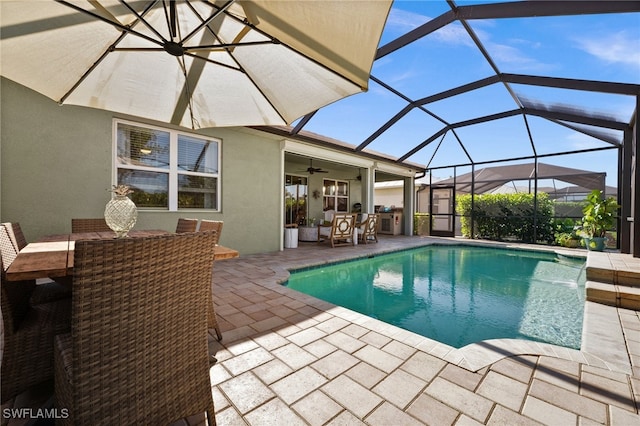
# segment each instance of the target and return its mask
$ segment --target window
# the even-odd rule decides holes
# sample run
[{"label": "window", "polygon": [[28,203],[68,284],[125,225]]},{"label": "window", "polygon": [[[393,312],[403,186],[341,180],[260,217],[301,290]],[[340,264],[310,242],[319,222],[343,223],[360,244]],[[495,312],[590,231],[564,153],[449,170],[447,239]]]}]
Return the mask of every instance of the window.
[{"label": "window", "polygon": [[183,209],[196,209],[219,210],[220,162],[220,140],[191,135],[172,130],[150,127],[124,122],[116,122],[116,150],[115,165],[117,172],[117,183],[129,185],[134,191],[130,196],[139,208],[157,208],[172,211]]},{"label": "window", "polygon": [[345,181],[332,180],[328,179],[323,179],[323,211],[332,210],[339,212],[348,212],[349,200],[349,183]]}]

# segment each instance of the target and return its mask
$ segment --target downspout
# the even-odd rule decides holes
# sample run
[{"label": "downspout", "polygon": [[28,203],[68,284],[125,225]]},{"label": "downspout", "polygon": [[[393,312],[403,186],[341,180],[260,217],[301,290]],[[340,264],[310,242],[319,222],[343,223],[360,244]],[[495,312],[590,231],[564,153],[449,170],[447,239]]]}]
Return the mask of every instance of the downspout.
[{"label": "downspout", "polygon": [[[416,192],[415,201],[416,211],[416,213],[419,205],[419,201],[418,192],[422,192],[426,189],[428,185],[424,184],[419,184],[419,188]],[[426,176],[426,170],[425,170],[420,174],[416,175],[414,178],[414,185],[417,180],[422,178]]]},{"label": "downspout", "polygon": [[[421,183],[423,184],[420,184],[419,188],[416,192],[415,197],[415,203],[414,222],[415,222],[416,219],[415,214],[419,212],[418,211],[420,205],[419,200],[419,193],[424,192],[427,188],[428,186],[430,189],[430,185],[425,184]],[[414,187],[415,185],[415,181],[422,178],[426,176],[426,168],[422,173],[415,176],[414,179]],[[414,229],[415,227],[416,230],[418,225],[414,223]],[[429,232],[430,234],[430,230],[429,228]],[[430,204],[430,199],[429,202]]]}]

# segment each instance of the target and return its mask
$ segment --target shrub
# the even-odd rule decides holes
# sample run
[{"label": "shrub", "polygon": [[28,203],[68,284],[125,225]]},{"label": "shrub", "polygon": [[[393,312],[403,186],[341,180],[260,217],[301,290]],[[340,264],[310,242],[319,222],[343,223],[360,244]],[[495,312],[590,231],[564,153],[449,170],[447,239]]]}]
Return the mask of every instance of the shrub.
[{"label": "shrub", "polygon": [[[534,215],[537,221],[535,228],[536,240],[550,243],[554,241],[553,224],[552,220],[553,212],[553,204],[546,193],[539,193],[537,197],[537,209],[534,209],[534,194],[483,194],[474,196],[474,237],[495,240],[502,240],[508,238],[526,242],[534,242]],[[471,195],[462,195],[457,197],[457,213],[461,216],[462,234],[467,237],[471,237]]]},{"label": "shrub", "polygon": [[415,213],[414,218],[414,235],[429,235],[430,229],[430,215],[427,213]]}]

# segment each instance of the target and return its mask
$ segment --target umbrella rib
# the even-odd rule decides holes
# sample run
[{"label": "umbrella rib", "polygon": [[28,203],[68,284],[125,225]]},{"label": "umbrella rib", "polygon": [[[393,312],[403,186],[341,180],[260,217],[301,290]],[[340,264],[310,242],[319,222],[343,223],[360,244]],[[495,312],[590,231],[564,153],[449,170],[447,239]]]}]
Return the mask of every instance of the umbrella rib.
[{"label": "umbrella rib", "polygon": [[147,13],[154,5],[158,3],[158,0],[151,2],[145,9],[142,14],[138,14],[126,1],[121,0],[120,2],[132,12],[140,22],[141,22],[150,30],[159,37],[159,39],[163,42],[167,41],[157,30],[144,19],[144,17]]},{"label": "umbrella rib", "polygon": [[[112,25],[117,28],[122,29],[121,33],[111,46],[105,51],[99,57],[83,74],[73,85],[60,99],[57,103],[63,104],[66,100],[75,90],[88,76],[106,57],[110,53],[116,50],[116,45],[122,41],[127,34],[132,34],[136,35],[140,34],[127,27],[126,27],[102,17],[89,11],[78,7],[65,1],[57,0],[60,3],[68,6],[82,13],[87,14]],[[141,15],[146,15],[151,8],[156,2],[152,2],[145,9]],[[154,42],[155,43],[159,43],[155,40],[144,36],[142,37]],[[142,19],[142,16],[136,15],[138,19]],[[138,21],[134,21],[131,25],[132,27]]]},{"label": "umbrella rib", "polygon": [[238,67],[234,67],[230,65],[217,61],[188,52],[185,52],[185,55],[188,56],[220,66],[236,71],[241,72],[244,74],[247,74],[245,70],[238,64]]},{"label": "umbrella rib", "polygon": [[253,24],[246,18],[242,19],[232,14],[225,10],[225,15],[241,23],[247,27],[255,31],[261,35],[273,41],[273,43],[281,45],[290,50],[294,52],[307,60],[319,66],[333,74],[347,81],[355,86],[360,87],[360,85],[355,82],[351,79],[341,74],[327,66],[315,59],[303,53],[283,42],[272,36],[266,32],[262,30]]},{"label": "umbrella rib", "polygon": [[[181,41],[183,44],[189,40],[197,33],[205,27],[207,27],[209,23],[225,12],[236,0],[229,0],[229,1],[217,9],[211,16],[205,20],[201,19],[202,20],[201,24],[185,37]],[[200,17],[189,1],[186,1],[186,3],[197,16]]]},{"label": "umbrella rib", "polygon": [[193,51],[202,50],[209,50],[213,51],[218,50],[226,50],[231,48],[240,47],[251,46],[268,45],[274,44],[274,41],[269,40],[267,41],[258,41],[239,43],[224,43],[211,45],[187,46],[184,47],[185,50]]},{"label": "umbrella rib", "polygon": [[[232,49],[225,47],[224,49],[237,66],[237,70],[243,73],[255,88],[272,108],[275,113],[281,118],[283,122],[287,121],[278,108],[273,103],[271,100],[238,61],[233,54]],[[281,44],[278,40],[252,26],[246,19],[242,20],[234,16],[225,10],[225,15],[231,17],[235,20],[239,21],[251,29],[254,29],[264,36],[268,38],[271,42]],[[221,41],[217,34],[207,24],[203,27],[206,28],[219,43]],[[229,67],[228,65],[220,64],[214,61],[194,55],[190,55],[201,59],[207,61],[228,67],[234,69],[233,67]],[[204,20],[194,9],[194,14],[202,21],[204,22]],[[293,49],[289,48],[293,51],[299,53]],[[216,7],[213,4],[212,7]]]},{"label": "umbrella rib", "polygon": [[62,4],[82,13],[87,14],[97,19],[113,26],[121,30],[125,33],[134,35],[156,44],[162,45],[161,42],[146,35],[136,31],[132,28],[133,24],[131,24],[128,26],[122,25],[121,23],[112,21],[88,10],[82,8],[66,1],[62,0],[55,0],[59,3]]},{"label": "umbrella rib", "polygon": [[101,55],[83,74],[73,85],[60,99],[58,102],[59,104],[63,104],[66,100],[75,90],[88,76],[106,57],[110,53],[113,51],[113,47],[118,43],[125,37],[127,33],[123,32],[113,44],[105,51]]}]

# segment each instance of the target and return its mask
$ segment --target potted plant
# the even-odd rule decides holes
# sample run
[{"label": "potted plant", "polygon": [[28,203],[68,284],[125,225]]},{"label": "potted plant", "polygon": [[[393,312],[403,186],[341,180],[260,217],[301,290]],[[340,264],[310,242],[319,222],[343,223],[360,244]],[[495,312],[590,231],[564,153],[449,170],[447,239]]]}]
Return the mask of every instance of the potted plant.
[{"label": "potted plant", "polygon": [[583,239],[579,232],[581,229],[580,223],[576,224],[574,220],[569,218],[562,220],[559,219],[554,221],[555,232],[554,235],[555,243],[563,247],[574,248],[579,247]]},{"label": "potted plant", "polygon": [[605,198],[603,192],[599,190],[593,190],[587,197],[587,204],[583,209],[582,228],[585,241],[585,245],[589,250],[600,251],[604,250],[606,238],[606,232],[615,224],[618,207],[620,207],[614,197]]}]

